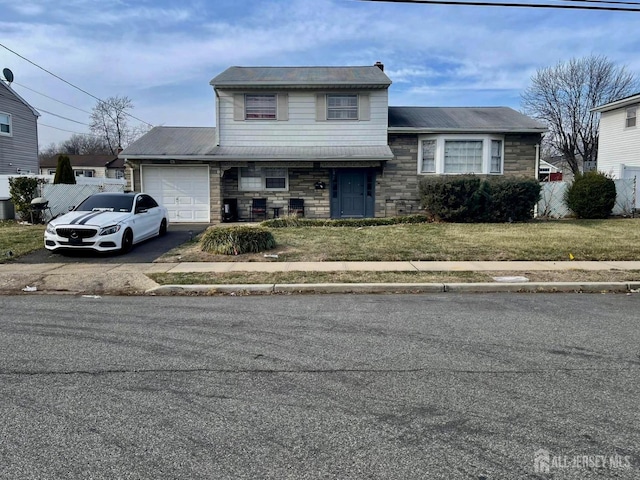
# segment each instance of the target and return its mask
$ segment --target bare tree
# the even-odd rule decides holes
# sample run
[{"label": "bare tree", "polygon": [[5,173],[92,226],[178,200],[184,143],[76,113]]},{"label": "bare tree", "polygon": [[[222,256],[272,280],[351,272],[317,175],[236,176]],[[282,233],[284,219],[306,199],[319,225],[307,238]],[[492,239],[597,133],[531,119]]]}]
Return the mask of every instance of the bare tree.
[{"label": "bare tree", "polygon": [[131,99],[125,96],[123,97],[115,96],[98,102],[92,110],[90,128],[91,132],[101,138],[110,153],[117,154],[120,147],[124,148],[142,134],[149,130],[145,127],[141,126],[130,127],[127,111],[134,108]]},{"label": "bare tree", "polygon": [[605,57],[592,55],[584,58],[572,59],[565,63],[561,62],[554,66],[539,69],[531,80],[531,84],[522,95],[522,105],[525,113],[545,122],[549,128],[548,138],[551,146],[563,156],[574,174],[579,173],[581,162],[597,160],[597,153],[599,129],[599,115],[590,110],[595,107],[633,94],[638,87],[637,77],[625,68],[617,66]]},{"label": "bare tree", "polygon": [[71,155],[94,155],[109,154],[110,152],[109,148],[105,143],[102,138],[94,135],[88,135],[74,134],[68,139],[60,144],[59,148],[57,153]]}]

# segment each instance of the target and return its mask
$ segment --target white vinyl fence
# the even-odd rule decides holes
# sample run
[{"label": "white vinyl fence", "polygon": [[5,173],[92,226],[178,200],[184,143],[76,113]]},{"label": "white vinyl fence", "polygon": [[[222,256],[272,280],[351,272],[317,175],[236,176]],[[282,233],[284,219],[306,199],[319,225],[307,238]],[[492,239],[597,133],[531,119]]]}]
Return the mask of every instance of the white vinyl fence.
[{"label": "white vinyl fence", "polygon": [[[541,198],[537,206],[537,217],[562,218],[572,214],[564,202],[565,193],[570,184],[569,182],[542,182]],[[616,201],[612,213],[614,215],[631,215],[635,207],[636,178],[614,179],[616,190]]]},{"label": "white vinyl fence", "polygon": [[[53,176],[45,175],[28,175],[31,177],[35,177],[46,180],[48,183],[42,184],[40,196],[47,200],[53,217],[68,211],[70,207],[78,205],[82,201],[88,196],[100,192],[124,192],[127,181],[123,179],[80,177],[76,178],[77,184],[74,185],[62,184],[53,185]],[[10,198],[9,191],[9,178],[17,177],[21,175],[0,175],[0,200]],[[46,212],[47,220],[51,216]]]}]

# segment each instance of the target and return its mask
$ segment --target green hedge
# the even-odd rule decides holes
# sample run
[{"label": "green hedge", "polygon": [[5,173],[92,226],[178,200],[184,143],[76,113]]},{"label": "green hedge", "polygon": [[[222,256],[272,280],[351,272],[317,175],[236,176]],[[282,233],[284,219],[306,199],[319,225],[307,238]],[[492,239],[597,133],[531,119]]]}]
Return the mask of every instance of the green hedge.
[{"label": "green hedge", "polygon": [[410,215],[406,216],[377,218],[363,218],[341,219],[312,219],[293,216],[286,216],[261,222],[261,226],[272,228],[299,227],[362,227],[388,225],[405,224],[426,223],[430,221],[428,217],[424,215]]},{"label": "green hedge", "polygon": [[492,223],[523,221],[533,218],[533,209],[539,199],[541,187],[537,180],[529,179],[494,177],[481,178],[471,175],[463,175],[452,177],[426,177],[420,180],[419,188],[422,206],[430,217],[436,220],[465,223],[494,222]]},{"label": "green hedge", "polygon": [[616,190],[615,183],[610,177],[603,173],[595,172],[589,172],[583,175],[579,175],[575,177],[573,182],[567,190],[565,194],[565,201],[568,207],[578,218],[589,219],[602,219],[606,218],[610,215],[615,204],[616,196]]},{"label": "green hedge", "polygon": [[256,253],[274,248],[276,244],[272,233],[265,229],[260,227],[240,226],[232,226],[230,227],[210,227],[202,236],[200,241],[201,249],[206,252],[210,253],[228,255],[235,255],[247,253]]}]

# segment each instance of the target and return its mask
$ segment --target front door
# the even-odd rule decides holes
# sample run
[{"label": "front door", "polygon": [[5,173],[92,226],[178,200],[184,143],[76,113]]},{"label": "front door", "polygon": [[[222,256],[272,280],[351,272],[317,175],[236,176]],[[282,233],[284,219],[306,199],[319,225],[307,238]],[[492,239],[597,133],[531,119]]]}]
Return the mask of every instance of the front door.
[{"label": "front door", "polygon": [[331,200],[331,218],[354,218],[373,217],[375,205],[374,199],[375,177],[375,171],[372,169],[363,169],[359,170],[351,169],[335,169],[332,173]]},{"label": "front door", "polygon": [[365,177],[363,172],[342,172],[339,177],[340,207],[340,217],[357,218],[365,217]]}]

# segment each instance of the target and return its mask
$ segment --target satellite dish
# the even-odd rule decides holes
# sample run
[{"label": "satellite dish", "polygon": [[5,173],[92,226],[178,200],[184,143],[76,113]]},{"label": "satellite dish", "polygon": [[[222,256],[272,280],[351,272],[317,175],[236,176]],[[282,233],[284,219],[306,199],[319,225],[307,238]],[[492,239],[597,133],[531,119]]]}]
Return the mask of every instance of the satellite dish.
[{"label": "satellite dish", "polygon": [[8,68],[4,68],[3,71],[3,75],[7,82],[10,84],[14,81],[14,76],[12,71]]}]

